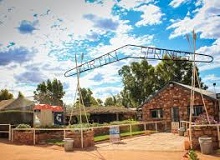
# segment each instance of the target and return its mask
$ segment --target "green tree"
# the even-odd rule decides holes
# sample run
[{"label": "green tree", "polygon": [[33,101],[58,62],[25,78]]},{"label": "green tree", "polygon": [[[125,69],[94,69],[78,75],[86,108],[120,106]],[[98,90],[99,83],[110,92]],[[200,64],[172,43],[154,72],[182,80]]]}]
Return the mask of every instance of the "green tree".
[{"label": "green tree", "polygon": [[137,106],[144,102],[147,98],[155,89],[155,82],[154,84],[155,76],[155,71],[153,66],[149,64],[146,60],[144,60],[139,63],[138,62],[134,62],[129,66],[123,66],[119,71],[119,75],[123,76],[122,77],[122,81],[124,85],[124,89],[121,93],[122,99],[123,97],[122,104],[128,107],[132,107]]},{"label": "green tree", "polygon": [[105,100],[104,105],[107,106],[123,106],[122,103],[123,98],[121,98],[123,97],[119,94],[115,95],[110,96],[112,97],[107,97]]},{"label": "green tree", "polygon": [[[187,61],[179,61],[182,59],[178,58],[177,57],[175,61],[171,60],[170,61],[168,56],[163,57],[167,60],[163,60],[155,67],[157,78],[156,80],[157,82],[156,88],[159,89],[170,81],[173,81],[181,83],[188,85],[191,85],[192,73],[192,63]],[[199,76],[199,71],[197,67],[196,68],[197,74],[200,85],[201,83],[201,88],[206,89],[207,89],[207,86],[202,82],[200,77]],[[199,86],[196,79],[196,87],[200,87]],[[182,60],[184,60],[183,58]]]},{"label": "green tree", "polygon": [[85,106],[85,107],[96,106],[98,105],[98,103],[96,99],[92,96],[93,92],[92,93],[91,89],[87,88],[89,89],[84,88],[80,88],[80,90],[81,96],[79,96],[83,98],[80,98],[82,104],[82,99],[83,101],[83,102]]},{"label": "green tree", "polygon": [[99,106],[103,106],[103,101],[102,100],[98,98],[97,101],[97,102]]},{"label": "green tree", "polygon": [[0,92],[0,101],[5,100],[12,99],[13,98],[13,94],[11,93],[6,89],[2,89]]},{"label": "green tree", "polygon": [[18,98],[24,98],[24,96],[21,91],[19,91],[18,96]]},{"label": "green tree", "polygon": [[40,103],[46,104],[57,105],[63,106],[63,102],[62,99],[65,93],[63,90],[63,86],[61,82],[59,80],[55,79],[52,81],[48,79],[46,82],[43,82],[38,85],[36,91],[34,91],[34,99],[38,101]]},{"label": "green tree", "polygon": [[115,101],[114,97],[107,97],[105,100],[104,105],[107,106],[115,106],[116,105],[116,101]]},{"label": "green tree", "polygon": [[[163,58],[166,59],[161,61],[158,65],[154,67],[145,60],[141,61],[140,63],[136,62],[131,63],[128,67],[128,65],[123,66],[119,71],[119,75],[122,76],[122,80],[124,87],[120,94],[122,98],[122,105],[129,107],[136,107],[145,102],[148,97],[153,94],[156,90],[160,89],[170,81],[180,82],[187,85],[191,85],[192,71],[192,63],[186,62],[188,61],[183,61],[178,58],[174,61],[167,56]],[[199,79],[200,84],[203,89],[207,89],[207,87],[201,80],[199,76],[199,72],[198,68],[196,68]],[[198,83],[196,83],[196,87],[198,87]]]}]

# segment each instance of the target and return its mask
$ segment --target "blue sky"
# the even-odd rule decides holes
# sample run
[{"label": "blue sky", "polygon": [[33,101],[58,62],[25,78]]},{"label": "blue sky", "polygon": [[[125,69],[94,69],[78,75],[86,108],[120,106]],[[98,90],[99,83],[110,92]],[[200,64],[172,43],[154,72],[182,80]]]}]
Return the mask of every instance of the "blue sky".
[{"label": "blue sky", "polygon": [[[191,35],[193,28],[197,34],[197,52],[210,55],[214,57],[214,61],[209,64],[199,63],[198,65],[202,79],[209,87],[209,91],[214,91],[213,83],[217,83],[215,90],[220,93],[220,4],[220,0],[196,0],[192,2],[189,0],[111,0],[53,0],[35,1],[21,0],[17,1],[11,0],[0,0],[0,88],[6,88],[15,94],[20,90],[26,97],[33,96],[33,92],[38,84],[49,79],[57,78],[63,83],[66,94],[63,99],[65,103],[73,103],[76,87],[76,76],[67,78],[63,75],[65,71],[75,66],[74,58],[75,54],[79,57],[84,53],[84,62],[92,59],[124,45],[129,44],[151,46],[162,48],[190,51],[192,52],[185,37],[186,33]],[[94,97],[104,99],[109,96],[119,93],[122,89],[121,77],[118,76],[118,71],[124,64],[128,64],[133,60],[126,60],[89,71],[81,75],[80,81],[81,87],[93,89]],[[149,61],[154,65],[159,61]],[[125,54],[130,52],[125,50]]]}]

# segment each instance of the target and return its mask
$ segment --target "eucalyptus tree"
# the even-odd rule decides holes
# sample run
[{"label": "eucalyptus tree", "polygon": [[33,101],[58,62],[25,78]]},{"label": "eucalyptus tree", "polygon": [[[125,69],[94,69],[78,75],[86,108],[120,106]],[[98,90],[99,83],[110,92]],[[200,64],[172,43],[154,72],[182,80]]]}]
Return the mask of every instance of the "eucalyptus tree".
[{"label": "eucalyptus tree", "polygon": [[118,95],[113,95],[109,97],[106,98],[104,102],[104,106],[118,106],[119,107],[124,106],[122,102],[123,102],[123,98],[122,98],[121,94],[116,94]]},{"label": "eucalyptus tree", "polygon": [[[187,85],[191,85],[192,77],[192,63],[187,61],[182,61],[185,59],[176,58],[176,60],[175,61],[171,60],[163,60],[156,66],[155,67],[157,77],[157,81],[156,88],[159,89],[170,81],[173,81],[181,83]],[[199,76],[200,75],[198,67],[196,67],[197,78],[196,81],[196,87],[199,87],[198,82],[200,83],[202,89],[207,89],[207,86],[205,85],[204,84]],[[168,57],[164,57],[164,58],[169,59]]]},{"label": "eucalyptus tree", "polygon": [[105,99],[104,106],[115,106],[116,105],[116,101],[114,97],[115,96],[111,97],[108,97]]},{"label": "eucalyptus tree", "polygon": [[[160,62],[154,67],[147,62],[145,59],[140,62],[133,62],[129,65],[123,66],[119,71],[119,75],[122,76],[122,80],[124,87],[121,92],[122,100],[122,105],[127,106],[135,107],[141,104],[151,95],[157,90],[161,89],[165,85],[170,81],[174,81],[188,85],[191,85],[192,73],[192,63],[188,62],[178,58],[174,61],[169,59],[169,57],[167,56]],[[198,79],[203,89],[207,89],[207,85],[206,87],[199,76],[199,71],[196,67]],[[198,87],[198,83],[196,83],[196,87]]]},{"label": "eucalyptus tree", "polygon": [[9,92],[10,91],[6,89],[2,89],[0,92],[0,101],[5,100],[12,99],[13,98],[13,94]]},{"label": "eucalyptus tree", "polygon": [[90,88],[86,89],[87,88],[80,88],[79,99],[81,102],[82,103],[83,103],[85,107],[96,106],[100,105],[99,104],[99,103],[93,96],[92,97],[93,93]]},{"label": "eucalyptus tree", "polygon": [[147,98],[155,89],[155,82],[154,84],[155,76],[155,70],[153,66],[149,64],[148,63],[146,60],[144,60],[139,63],[137,62],[132,62],[130,66],[127,65],[122,67],[119,71],[119,75],[122,76],[122,81],[124,85],[124,88],[121,94],[124,100],[123,101],[123,105],[133,107],[139,105],[144,102]]},{"label": "eucalyptus tree", "polygon": [[46,82],[44,81],[41,83],[37,85],[37,88],[35,92],[34,90],[34,99],[38,101],[40,103],[42,103],[54,105],[59,105],[63,106],[63,102],[62,99],[65,93],[63,90],[63,86],[61,82],[59,80],[55,79],[52,81],[48,79]]}]

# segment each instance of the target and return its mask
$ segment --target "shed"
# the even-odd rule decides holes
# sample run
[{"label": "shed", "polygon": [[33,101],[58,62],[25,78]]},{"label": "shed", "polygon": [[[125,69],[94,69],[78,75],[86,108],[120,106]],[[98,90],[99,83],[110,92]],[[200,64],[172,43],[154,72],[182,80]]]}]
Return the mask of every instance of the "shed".
[{"label": "shed", "polygon": [[64,115],[63,111],[64,111],[63,107],[59,106],[52,106],[48,104],[38,104],[33,107],[34,112],[34,125],[37,126],[44,126],[59,125],[63,125],[64,121]]},{"label": "shed", "polygon": [[[178,122],[182,120],[187,121],[189,121],[190,107],[190,99],[192,87],[190,86],[175,82],[169,82],[168,84],[164,86],[164,87],[149,98],[148,98],[146,102],[142,104],[142,120],[145,121],[151,121],[164,120],[174,122]],[[205,90],[197,88],[194,88],[195,94],[195,100],[193,108],[193,118],[194,120],[201,114],[205,111],[202,99],[202,95],[204,98],[204,102],[207,109],[209,115],[213,116],[216,120],[219,120],[219,106],[218,101],[216,98],[216,94],[212,92]]]}]

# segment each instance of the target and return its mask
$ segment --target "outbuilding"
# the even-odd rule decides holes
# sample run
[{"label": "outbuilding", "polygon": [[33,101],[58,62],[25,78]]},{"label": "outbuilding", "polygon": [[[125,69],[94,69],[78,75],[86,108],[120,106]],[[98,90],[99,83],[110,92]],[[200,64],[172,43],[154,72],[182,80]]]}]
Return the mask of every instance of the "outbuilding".
[{"label": "outbuilding", "polygon": [[[189,121],[190,109],[190,100],[192,87],[190,86],[175,82],[170,82],[162,88],[149,98],[147,100],[141,107],[142,113],[142,120],[145,121],[161,121],[163,120],[172,122]],[[192,116],[194,121],[200,114],[201,114],[205,112],[205,107],[203,106],[206,106],[208,114],[214,117],[218,122],[219,118],[219,106],[217,98],[215,93],[205,90],[197,88],[194,88],[194,94],[195,92],[194,100],[195,98],[193,109],[193,114]]]}]

